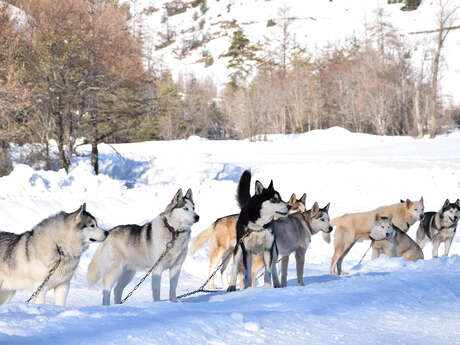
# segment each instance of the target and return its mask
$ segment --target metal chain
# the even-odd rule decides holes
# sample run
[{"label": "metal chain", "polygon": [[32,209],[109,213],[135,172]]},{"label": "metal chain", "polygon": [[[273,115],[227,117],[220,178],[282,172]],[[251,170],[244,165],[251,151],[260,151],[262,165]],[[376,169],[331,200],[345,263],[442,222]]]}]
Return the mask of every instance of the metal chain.
[{"label": "metal chain", "polygon": [[58,250],[59,256],[58,258],[48,273],[44,280],[32,294],[26,302],[26,303],[30,303],[41,291],[45,285],[50,279],[53,274],[54,274],[61,262],[62,258],[62,252],[59,248]]},{"label": "metal chain", "polygon": [[372,246],[373,241],[372,240],[370,245],[362,257],[358,264],[359,265],[360,265],[365,257]]},{"label": "metal chain", "polygon": [[128,298],[132,296],[132,295],[139,287],[151,273],[158,265],[161,261],[167,254],[170,249],[174,246],[174,239],[169,242],[168,243],[163,253],[162,254],[155,263],[140,280],[132,290],[122,299],[120,303],[123,304]]},{"label": "metal chain", "polygon": [[[234,253],[230,252],[223,258],[221,262],[216,268],[214,271],[208,278],[198,289],[188,292],[177,297],[177,299],[179,299],[193,295],[201,292],[206,293],[215,293],[223,290],[208,290],[204,289],[204,288],[215,275],[223,266],[226,261],[232,254]],[[253,231],[249,231],[244,234],[240,239],[238,243],[239,244],[241,244],[244,239],[245,238]]]}]

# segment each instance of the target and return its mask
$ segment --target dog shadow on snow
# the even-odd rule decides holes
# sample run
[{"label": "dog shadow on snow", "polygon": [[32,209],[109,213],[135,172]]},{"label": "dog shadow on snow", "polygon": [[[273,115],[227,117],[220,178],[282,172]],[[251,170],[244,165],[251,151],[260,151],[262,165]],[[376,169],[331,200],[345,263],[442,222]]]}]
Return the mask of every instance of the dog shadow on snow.
[{"label": "dog shadow on snow", "polygon": [[[377,277],[386,276],[390,274],[389,272],[371,272],[361,273],[358,272],[342,276],[333,276],[328,274],[316,275],[309,275],[303,277],[305,287],[306,286],[317,284],[321,284],[347,279],[354,277]],[[223,289],[217,292],[211,293],[192,296],[181,299],[181,302],[190,303],[197,303],[208,302],[212,298],[216,296],[223,296],[227,294],[227,290]],[[288,279],[288,284],[287,288],[292,287],[300,287],[297,282],[297,278]],[[262,288],[261,284],[255,288]]]}]

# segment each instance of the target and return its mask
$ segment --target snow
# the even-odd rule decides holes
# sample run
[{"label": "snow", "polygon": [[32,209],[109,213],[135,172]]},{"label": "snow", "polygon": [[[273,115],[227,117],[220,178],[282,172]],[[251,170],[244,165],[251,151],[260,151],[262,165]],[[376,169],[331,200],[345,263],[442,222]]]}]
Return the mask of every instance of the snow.
[{"label": "snow", "polygon": [[[210,78],[218,85],[226,84],[230,72],[227,68],[228,58],[221,57],[229,48],[233,32],[237,27],[226,27],[222,24],[233,22],[242,29],[253,44],[266,42],[266,38],[280,37],[281,28],[277,26],[267,27],[267,20],[280,20],[280,8],[287,8],[289,17],[296,18],[292,22],[289,29],[298,43],[306,47],[309,54],[315,57],[319,56],[323,48],[336,43],[342,44],[352,37],[364,38],[365,24],[371,24],[375,17],[375,9],[382,8],[406,44],[415,65],[420,66],[423,62],[423,54],[434,46],[435,34],[409,35],[408,33],[437,29],[436,15],[439,11],[437,1],[424,0],[417,11],[401,12],[402,3],[388,4],[388,0],[321,0],[309,1],[287,0],[207,0],[208,11],[202,15],[199,7],[189,9],[185,12],[169,17],[167,24],[170,30],[177,33],[173,43],[166,48],[151,51],[153,58],[166,64],[177,78],[179,74],[187,75],[192,73],[199,78]],[[449,33],[443,52],[444,58],[441,70],[441,87],[447,102],[460,105],[460,91],[457,86],[460,75],[460,30],[454,30]],[[159,10],[148,16],[144,16],[141,24],[146,36],[148,48],[162,43],[159,33],[166,33],[166,24],[160,21],[165,12],[163,7],[167,0],[155,1],[154,7]],[[203,46],[191,51],[184,57],[177,54],[187,40],[198,39],[204,36],[210,38]],[[152,6],[151,0],[131,1],[131,11],[139,13],[143,8]],[[202,60],[204,50],[210,53],[214,60],[214,65],[206,67]],[[460,25],[460,13],[457,13],[457,20],[451,25]],[[457,0],[449,0],[452,6],[457,5]],[[198,28],[201,20],[205,21],[202,29]],[[198,15],[198,19],[194,21],[194,16]]]},{"label": "snow", "polygon": [[[251,168],[255,178],[268,185],[270,179],[286,201],[293,191],[299,196],[306,191],[308,208],[317,200],[322,207],[329,201],[331,218],[345,213],[367,210],[407,198],[418,199],[423,195],[426,210],[438,210],[446,198],[455,201],[460,195],[460,132],[435,138],[416,140],[409,137],[384,137],[353,133],[338,127],[292,135],[269,135],[266,142],[204,140],[195,136],[185,140],[110,145],[101,144],[101,174],[96,176],[91,172],[88,146],[80,146],[70,172],[34,170],[18,163],[11,174],[0,179],[0,216],[3,230],[18,233],[28,230],[44,218],[61,210],[72,211],[85,201],[89,210],[106,229],[119,224],[146,222],[163,210],[178,188],[192,188],[200,221],[191,229],[194,237],[217,218],[238,211],[234,196],[238,180],[244,168]],[[236,292],[188,297],[177,303],[166,301],[169,285],[165,273],[162,284],[162,302],[152,303],[149,281],[142,285],[123,306],[101,307],[101,284],[89,288],[86,282],[86,270],[97,245],[92,245],[84,255],[72,280],[66,308],[54,306],[52,294],[48,294],[47,305],[25,305],[29,291],[19,291],[10,303],[0,306],[0,344],[71,344],[253,344],[257,343],[368,344],[459,344],[460,298],[460,239],[455,237],[450,256],[431,260],[431,244],[424,247],[425,261],[410,264],[398,258],[382,257],[372,262],[369,254],[360,265],[356,265],[370,243],[356,244],[344,261],[345,277],[333,277],[328,274],[333,247],[316,234],[307,253],[303,287],[297,286],[294,259],[290,262],[288,287],[284,289],[258,287]],[[194,256],[187,255],[179,281],[178,295],[196,288],[208,277],[208,250],[206,246]],[[139,272],[124,292],[125,295],[144,273]],[[408,234],[414,238],[418,224],[414,224]]]}]

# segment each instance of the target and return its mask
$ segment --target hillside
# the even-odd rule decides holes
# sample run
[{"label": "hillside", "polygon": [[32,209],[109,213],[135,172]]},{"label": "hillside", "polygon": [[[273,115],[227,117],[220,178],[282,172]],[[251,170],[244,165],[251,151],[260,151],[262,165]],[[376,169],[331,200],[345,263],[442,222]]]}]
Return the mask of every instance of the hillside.
[{"label": "hillside", "polygon": [[[146,34],[146,50],[152,53],[152,63],[167,66],[172,69],[175,75],[193,73],[201,78],[209,77],[219,85],[228,81],[228,58],[221,57],[229,48],[233,32],[241,28],[254,45],[269,45],[267,38],[274,39],[281,36],[284,17],[289,19],[289,30],[298,44],[305,48],[312,57],[319,55],[322,49],[332,44],[342,43],[355,37],[363,37],[365,24],[373,23],[376,8],[383,8],[390,22],[404,38],[408,52],[416,65],[421,65],[424,53],[429,47],[433,34],[413,35],[408,33],[436,29],[436,1],[425,0],[416,11],[401,11],[402,3],[388,4],[387,0],[319,0],[315,1],[277,0],[250,0],[164,1],[155,1],[139,0],[131,2],[132,13],[145,13],[136,17],[139,28]],[[447,100],[460,104],[460,92],[456,86],[460,75],[460,30],[454,30],[449,35],[444,53],[445,59],[443,66],[442,92],[451,97]]]}]

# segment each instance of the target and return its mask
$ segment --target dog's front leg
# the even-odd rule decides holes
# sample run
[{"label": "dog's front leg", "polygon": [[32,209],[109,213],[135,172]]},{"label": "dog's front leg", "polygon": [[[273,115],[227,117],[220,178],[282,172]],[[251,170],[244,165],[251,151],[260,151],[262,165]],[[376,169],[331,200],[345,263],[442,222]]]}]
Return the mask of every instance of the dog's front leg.
[{"label": "dog's front leg", "polygon": [[68,297],[69,286],[70,288],[70,282],[65,282],[55,287],[54,290],[55,303],[56,305],[65,306],[67,295]]},{"label": "dog's front leg", "polygon": [[242,254],[243,256],[242,250],[240,245],[238,245],[236,252],[234,255],[232,273],[229,286],[228,285],[227,291],[229,292],[236,291],[236,282],[238,271],[238,266],[239,266],[242,259]]},{"label": "dog's front leg", "polygon": [[182,262],[172,266],[169,271],[170,282],[169,299],[172,302],[177,302],[176,293],[178,282],[182,265]]},{"label": "dog's front leg", "polygon": [[447,239],[444,243],[444,255],[447,256],[448,256],[451,245],[453,238],[452,236],[451,238]]},{"label": "dog's front leg", "polygon": [[245,285],[245,289],[251,287],[252,283],[251,277],[252,267],[253,256],[251,253],[247,253],[245,257],[246,260],[245,265],[245,271],[244,275]]},{"label": "dog's front leg", "polygon": [[271,286],[271,271],[273,266],[276,266],[273,261],[272,255],[270,250],[264,250],[263,254],[264,264],[264,286]]},{"label": "dog's front leg", "polygon": [[162,273],[161,269],[157,271],[154,271],[152,274],[151,282],[152,294],[153,301],[158,301],[160,300],[161,282],[161,277]]},{"label": "dog's front leg", "polygon": [[48,291],[45,286],[37,296],[35,297],[34,302],[36,304],[44,304],[46,299],[46,295]]},{"label": "dog's front leg", "polygon": [[379,257],[380,253],[379,252],[375,247],[372,247],[372,254],[371,259],[373,260]]},{"label": "dog's front leg", "polygon": [[306,248],[299,247],[295,252],[296,264],[296,270],[298,283],[300,286],[304,286],[303,277],[304,270],[305,256]]},{"label": "dog's front leg", "polygon": [[433,246],[432,253],[433,258],[437,258],[438,256],[438,250],[440,245],[440,241],[437,239],[436,238],[433,242]]},{"label": "dog's front leg", "polygon": [[287,255],[282,258],[281,281],[281,285],[282,287],[286,287],[287,285],[287,275],[289,259],[289,255]]}]

